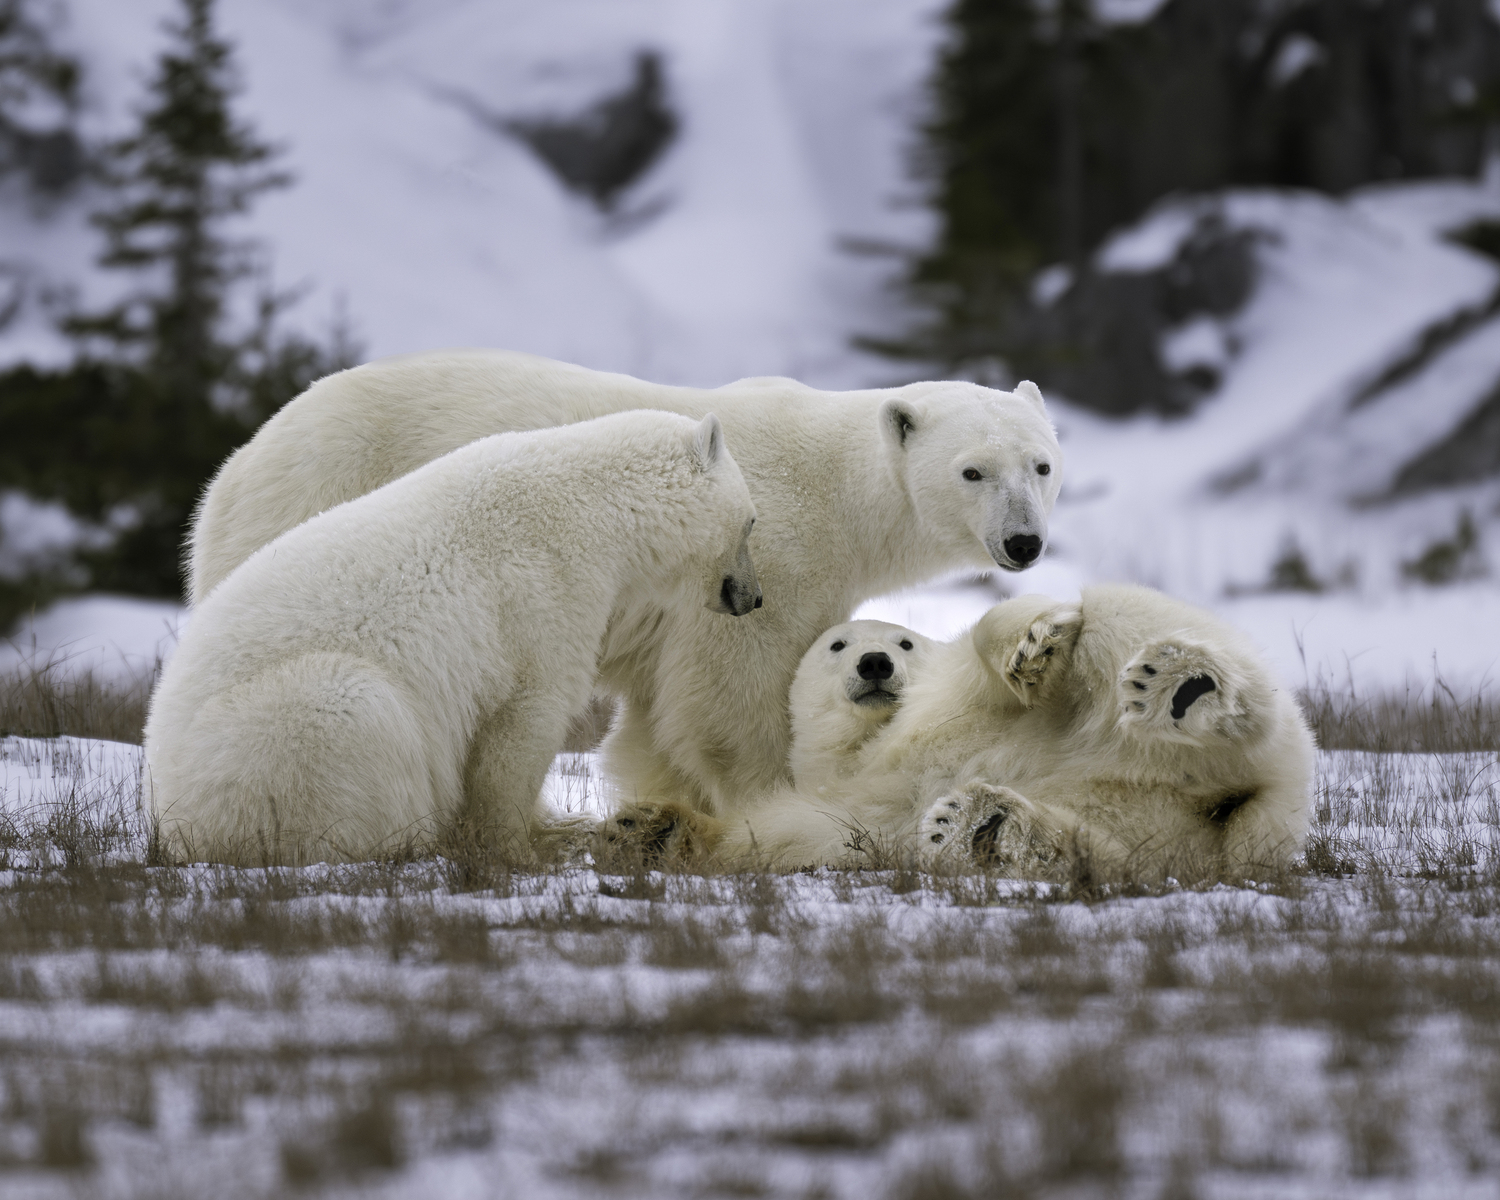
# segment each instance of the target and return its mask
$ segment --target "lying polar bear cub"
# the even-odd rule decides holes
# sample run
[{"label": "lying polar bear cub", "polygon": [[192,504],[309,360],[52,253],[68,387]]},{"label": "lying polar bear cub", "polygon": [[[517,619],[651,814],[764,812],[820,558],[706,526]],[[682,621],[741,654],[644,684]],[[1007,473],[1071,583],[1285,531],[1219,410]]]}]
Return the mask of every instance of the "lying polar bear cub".
[{"label": "lying polar bear cub", "polygon": [[[921,671],[939,643],[902,626],[874,620],[856,620],[828,628],[802,657],[789,694],[793,733],[789,764],[797,794],[810,797],[821,795],[858,769],[860,749],[890,721],[913,674]],[[621,853],[655,860],[688,861],[708,856],[723,836],[724,823],[676,801],[649,799],[626,802],[596,830],[596,851],[606,857]]]},{"label": "lying polar bear cub", "polygon": [[[914,846],[928,861],[979,859],[1023,875],[1041,873],[1065,847],[1083,850],[1102,866],[1160,874],[1219,869],[1241,873],[1280,864],[1297,848],[1304,832],[1313,768],[1312,738],[1292,697],[1273,687],[1264,664],[1238,633],[1209,614],[1145,588],[1114,585],[1086,589],[1077,605],[1029,595],[998,605],[955,642],[933,646],[908,686],[898,711],[853,753],[827,742],[827,760],[799,764],[798,787],[773,793],[723,833],[720,854],[783,866],[857,863],[870,849]],[[793,706],[796,737],[836,718],[850,703],[823,689],[828,708],[814,715]],[[801,673],[793,694],[817,693]],[[816,645],[802,663],[817,676]],[[811,791],[802,779],[822,780]]]}]

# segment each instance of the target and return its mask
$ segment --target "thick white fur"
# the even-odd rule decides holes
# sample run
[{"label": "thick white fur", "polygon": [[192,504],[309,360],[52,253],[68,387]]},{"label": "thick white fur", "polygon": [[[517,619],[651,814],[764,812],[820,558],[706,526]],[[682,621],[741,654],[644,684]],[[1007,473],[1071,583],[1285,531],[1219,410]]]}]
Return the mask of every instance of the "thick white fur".
[{"label": "thick white fur", "polygon": [[[660,412],[634,412],[555,430],[487,437],[294,528],[252,555],[200,603],[153,696],[145,740],[147,803],[175,857],[250,863],[358,859],[406,844],[424,845],[463,808],[506,836],[524,837],[536,815],[542,778],[594,684],[595,664],[612,613],[636,611],[642,598],[676,594],[684,607],[719,607],[726,577],[752,597],[756,582],[744,548],[755,509],[713,415],[700,422]],[[705,611],[705,620],[731,624],[734,618]]]},{"label": "thick white fur", "polygon": [[606,764],[624,800],[673,802],[728,817],[748,797],[786,781],[790,735],[786,699],[800,657],[818,635],[868,598],[958,567],[1015,566],[1003,544],[1022,533],[1044,539],[1061,472],[1060,452],[1039,391],[1027,382],[1009,394],[962,382],[921,383],[888,390],[822,393],[786,379],[748,380],[714,390],[667,387],[515,353],[466,349],[423,354],[369,364],[322,380],[276,415],[225,465],[203,500],[192,538],[192,593],[196,604],[257,547],[324,508],[362,494],[472,439],[499,431],[546,427],[635,407],[719,415],[760,515],[750,544],[766,598],[762,609],[733,622],[709,615],[694,601],[614,620],[601,660],[600,687],[624,699],[621,719],[605,746]]},{"label": "thick white fur", "polygon": [[[1144,588],[1115,585],[1086,588],[1078,605],[1028,595],[996,606],[965,635],[936,649],[908,685],[898,713],[862,749],[856,771],[811,794],[791,788],[774,793],[727,827],[721,852],[785,867],[856,862],[873,847],[932,858],[969,856],[981,829],[991,835],[987,850],[1021,875],[1036,872],[1068,844],[1086,849],[1100,864],[1158,874],[1206,868],[1245,873],[1282,863],[1296,850],[1305,831],[1313,768],[1313,740],[1293,699],[1273,686],[1260,657],[1236,631],[1203,611]],[[1206,674],[1216,685],[1173,717],[1174,701],[1184,683]]]},{"label": "thick white fur", "polygon": [[[790,762],[794,788],[805,795],[816,795],[857,769],[861,749],[891,720],[911,679],[922,671],[937,643],[905,627],[880,621],[866,620],[843,623],[824,632],[804,654],[791,688],[789,701],[793,735]],[[891,671],[889,678],[865,678],[860,675],[860,663],[869,655],[885,655]]]}]

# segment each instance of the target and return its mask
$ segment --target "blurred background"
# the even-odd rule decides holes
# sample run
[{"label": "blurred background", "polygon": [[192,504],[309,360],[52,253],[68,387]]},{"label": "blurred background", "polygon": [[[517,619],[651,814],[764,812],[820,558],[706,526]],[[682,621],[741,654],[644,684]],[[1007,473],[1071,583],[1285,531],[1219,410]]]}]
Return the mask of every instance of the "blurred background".
[{"label": "blurred background", "polygon": [[784,374],[834,389],[955,375],[1002,387],[1032,377],[1048,394],[1067,460],[1047,558],[1024,576],[951,580],[862,610],[947,637],[1008,592],[1074,593],[1090,580],[1135,579],[1218,609],[1262,642],[1291,686],[1471,695],[1500,663],[1500,1],[1488,0],[0,0],[0,631],[0,663],[138,675],[169,650],[183,616],[178,556],[193,502],[221,460],[312,378],[378,356],[459,345],[510,347],[663,382],[715,386],[746,375]]}]

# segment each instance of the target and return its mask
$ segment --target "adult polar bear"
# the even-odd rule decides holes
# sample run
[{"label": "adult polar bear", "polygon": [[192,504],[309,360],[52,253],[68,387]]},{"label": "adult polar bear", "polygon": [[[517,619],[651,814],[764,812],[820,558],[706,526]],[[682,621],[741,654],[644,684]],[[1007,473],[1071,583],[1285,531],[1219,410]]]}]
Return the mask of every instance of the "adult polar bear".
[{"label": "adult polar bear", "polygon": [[[173,856],[248,864],[361,859],[406,845],[425,845],[459,816],[500,842],[524,846],[534,826],[543,779],[563,741],[569,719],[592,691],[596,659],[612,613],[666,593],[727,623],[752,611],[758,586],[746,545],[755,509],[716,419],[633,411],[565,428],[484,438],[298,526],[252,556],[200,605],[154,693],[145,736],[145,799]],[[598,482],[600,491],[585,505],[573,494],[579,472]]]},{"label": "adult polar bear", "polygon": [[[600,660],[600,686],[625,700],[621,718],[605,747],[607,765],[625,800],[669,800],[725,817],[742,801],[785,780],[790,735],[786,697],[799,660],[814,638],[869,598],[960,567],[1023,569],[1040,556],[1059,483],[1061,454],[1039,390],[1025,382],[1010,394],[963,382],[928,382],[881,390],[824,392],[784,379],[752,379],[711,390],[664,386],[512,352],[456,349],[383,360],[324,378],[283,409],[225,464],[203,498],[191,538],[192,599],[196,605],[253,550],[321,510],[363,494],[461,445],[488,434],[567,424],[630,409],[662,409],[697,418],[717,413],[760,515],[749,547],[764,591],[765,607],[735,622],[720,621],[697,605],[675,606],[636,621],[615,621]],[[580,475],[577,489],[586,496],[593,482]]]}]

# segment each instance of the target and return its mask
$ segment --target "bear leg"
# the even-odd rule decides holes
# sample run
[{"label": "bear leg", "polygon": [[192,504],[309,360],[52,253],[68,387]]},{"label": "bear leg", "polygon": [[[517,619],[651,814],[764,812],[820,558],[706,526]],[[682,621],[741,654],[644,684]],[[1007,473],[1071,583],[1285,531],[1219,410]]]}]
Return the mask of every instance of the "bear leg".
[{"label": "bear leg", "polygon": [[1042,685],[1075,642],[1084,621],[1079,604],[1050,603],[1039,611],[1024,599],[1000,604],[982,619],[976,631],[976,647],[1025,708],[1032,707]]},{"label": "bear leg", "polygon": [[484,717],[472,737],[464,773],[465,819],[474,832],[496,849],[528,858],[539,831],[548,824],[540,798],[546,774],[565,739],[568,721],[564,707],[513,701]]},{"label": "bear leg", "polygon": [[698,862],[711,855],[723,836],[724,828],[721,822],[677,801],[644,800],[621,807],[600,825],[595,840],[595,858],[605,864],[627,861],[652,867]]},{"label": "bear leg", "polygon": [[1161,730],[1188,733],[1207,733],[1222,715],[1235,711],[1235,687],[1229,672],[1209,647],[1180,638],[1167,638],[1146,645],[1127,663],[1120,675],[1118,686],[1124,719],[1129,723]]},{"label": "bear leg", "polygon": [[1003,869],[1018,876],[1041,873],[1056,860],[1061,849],[1061,833],[1045,825],[1032,802],[1010,788],[977,782],[938,799],[921,818],[918,830],[918,851],[928,865],[944,862]]}]

